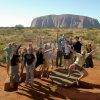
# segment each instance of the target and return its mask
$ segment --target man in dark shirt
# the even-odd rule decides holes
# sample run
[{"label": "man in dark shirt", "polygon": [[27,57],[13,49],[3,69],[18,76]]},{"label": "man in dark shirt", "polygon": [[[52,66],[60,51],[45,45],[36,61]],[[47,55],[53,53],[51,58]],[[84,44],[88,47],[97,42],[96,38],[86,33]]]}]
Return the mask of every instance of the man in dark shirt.
[{"label": "man in dark shirt", "polygon": [[26,83],[25,81],[26,85],[31,84],[32,87],[34,80],[34,72],[37,60],[36,54],[32,46],[32,44],[29,44],[29,48],[28,46],[27,51],[25,55],[24,56],[25,61],[26,73]]},{"label": "man in dark shirt", "polygon": [[39,49],[36,54],[37,58],[36,67],[38,67],[38,66],[43,64],[44,60],[42,48],[39,48]]},{"label": "man in dark shirt", "polygon": [[82,44],[79,40],[79,37],[75,36],[77,37],[75,37],[76,41],[73,45],[74,49],[77,53],[81,53],[81,50]]},{"label": "man in dark shirt", "polygon": [[32,65],[32,63],[33,63],[35,58],[34,55],[35,54],[25,54],[24,58],[25,56],[25,61],[27,65]]}]

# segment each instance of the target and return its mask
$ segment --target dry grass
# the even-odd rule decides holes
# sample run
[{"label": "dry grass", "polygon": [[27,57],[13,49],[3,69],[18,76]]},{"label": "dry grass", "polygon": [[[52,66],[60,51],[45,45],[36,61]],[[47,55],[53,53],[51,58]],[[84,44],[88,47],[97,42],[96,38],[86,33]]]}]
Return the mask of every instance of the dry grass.
[{"label": "dry grass", "polygon": [[[0,54],[2,54],[3,56],[4,51],[3,53],[3,48],[10,42],[15,42],[23,45],[23,46],[27,44],[30,41],[32,41],[35,47],[36,47],[39,41],[40,41],[40,37],[42,37],[45,44],[45,42],[53,42],[55,43],[57,40],[57,33],[59,37],[62,34],[66,34],[64,35],[68,37],[69,36],[73,37],[75,36],[79,36],[83,37],[83,39],[84,43],[91,42],[93,42],[95,45],[96,46],[98,47],[98,52],[97,50],[96,55],[95,57],[99,59],[100,59],[100,51],[99,53],[100,47],[100,29],[62,29],[64,28],[60,29],[47,29],[49,28],[44,29],[28,28],[19,29],[13,28],[0,28]],[[0,59],[2,59],[1,57]]]}]

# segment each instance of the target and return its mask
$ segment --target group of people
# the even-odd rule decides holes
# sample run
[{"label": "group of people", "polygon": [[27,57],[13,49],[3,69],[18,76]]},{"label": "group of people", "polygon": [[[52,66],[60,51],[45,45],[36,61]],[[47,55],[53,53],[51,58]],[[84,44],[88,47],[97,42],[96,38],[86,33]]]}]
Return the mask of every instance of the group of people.
[{"label": "group of people", "polygon": [[52,54],[53,49],[52,49],[50,44],[49,43],[44,45],[42,49],[41,47],[36,49],[37,48],[33,48],[33,46],[32,42],[29,42],[27,49],[26,47],[23,48],[22,46],[15,43],[9,43],[7,47],[3,50],[6,52],[6,57],[7,69],[7,73],[10,80],[11,86],[12,87],[14,87],[14,85],[19,83],[21,78],[23,74],[23,70],[25,66],[26,72],[26,78],[25,85],[31,84],[30,85],[32,86],[34,82],[34,74],[35,70],[39,65],[40,67],[40,69],[42,73],[41,72],[41,77],[42,79],[45,70],[48,70],[50,64],[51,67],[52,63],[52,59],[51,61],[52,57],[51,58]]},{"label": "group of people", "polygon": [[[74,40],[71,38],[65,38],[63,35],[62,38],[59,39],[58,42],[57,56],[56,63],[57,66],[65,66],[65,70],[67,66],[67,68],[69,72],[68,74],[70,75],[70,74],[73,70],[77,69],[84,72],[84,76],[88,75],[87,74],[87,73],[84,69],[83,67],[87,68],[91,67],[92,69],[94,65],[93,66],[92,54],[94,53],[95,49],[93,48],[91,43],[89,43],[86,45],[84,45],[83,41],[82,43],[82,38],[77,36],[74,38]],[[64,58],[64,65],[62,65],[62,58]]]},{"label": "group of people", "polygon": [[[90,43],[86,48],[86,50],[82,50],[83,43],[80,40],[76,35],[75,40],[74,42],[72,38],[66,38],[63,34],[58,40],[57,47],[52,47],[51,43],[42,44],[40,45],[43,45],[36,49],[37,48],[33,48],[33,46],[32,42],[29,43],[27,48],[25,47],[24,49],[22,46],[15,43],[9,43],[7,47],[4,49],[6,53],[7,71],[8,76],[10,79],[11,86],[14,87],[15,82],[16,83],[18,84],[20,81],[21,75],[22,77],[24,66],[26,70],[26,76],[25,85],[31,84],[29,85],[33,86],[34,82],[34,75],[35,69],[39,66],[40,66],[41,74],[41,78],[43,77],[44,71],[49,69],[50,65],[53,69],[54,66],[56,66],[56,68],[61,67],[65,67],[65,71],[67,68],[69,71],[69,76],[71,72],[77,68],[81,70],[82,70],[84,64],[85,67],[93,67],[92,54],[95,51],[91,49]],[[47,74],[47,79],[49,76],[49,74]]]},{"label": "group of people", "polygon": [[[63,35],[58,41],[57,57],[56,61],[56,65],[58,66],[62,66],[62,58],[64,58],[64,66],[68,67],[69,66],[73,63],[74,63],[74,62],[78,56],[77,55],[77,54],[81,54],[83,51],[86,55],[86,53],[89,53],[94,49],[91,43],[89,43],[86,45],[84,45],[83,41],[82,43],[82,38],[77,36],[73,39],[71,38],[65,38]],[[86,68],[90,67],[93,68],[93,64],[92,55],[91,54],[87,57],[86,58],[84,62],[83,60],[84,64],[84,67],[88,67]]]}]

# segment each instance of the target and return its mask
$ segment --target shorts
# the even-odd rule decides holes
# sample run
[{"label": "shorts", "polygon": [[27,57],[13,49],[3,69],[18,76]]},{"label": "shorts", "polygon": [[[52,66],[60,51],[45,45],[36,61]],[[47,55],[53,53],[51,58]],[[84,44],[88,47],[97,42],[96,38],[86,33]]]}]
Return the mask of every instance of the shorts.
[{"label": "shorts", "polygon": [[75,65],[75,70],[77,70],[82,71],[83,69],[84,68],[77,65]]}]

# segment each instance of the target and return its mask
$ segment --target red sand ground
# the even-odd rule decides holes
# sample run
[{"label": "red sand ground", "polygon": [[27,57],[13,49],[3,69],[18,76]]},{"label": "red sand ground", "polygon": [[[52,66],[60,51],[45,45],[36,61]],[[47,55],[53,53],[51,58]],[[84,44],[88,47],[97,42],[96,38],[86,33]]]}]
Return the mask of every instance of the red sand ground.
[{"label": "red sand ground", "polygon": [[0,67],[0,100],[83,100],[87,99],[94,100],[100,100],[100,61],[95,61],[95,66],[92,70],[91,68],[87,69],[88,73],[88,76],[80,81],[83,81],[81,82],[80,82],[80,86],[75,86],[67,88],[68,87],[61,87],[57,86],[57,87],[54,86],[50,89],[55,90],[54,92],[50,90],[48,83],[51,81],[49,80],[48,80],[45,78],[41,80],[39,79],[35,79],[34,86],[32,89],[30,86],[28,86],[26,87],[24,83],[21,83],[19,87],[18,91],[13,92],[9,92],[3,91],[4,82],[6,78],[6,68],[2,67]]}]

